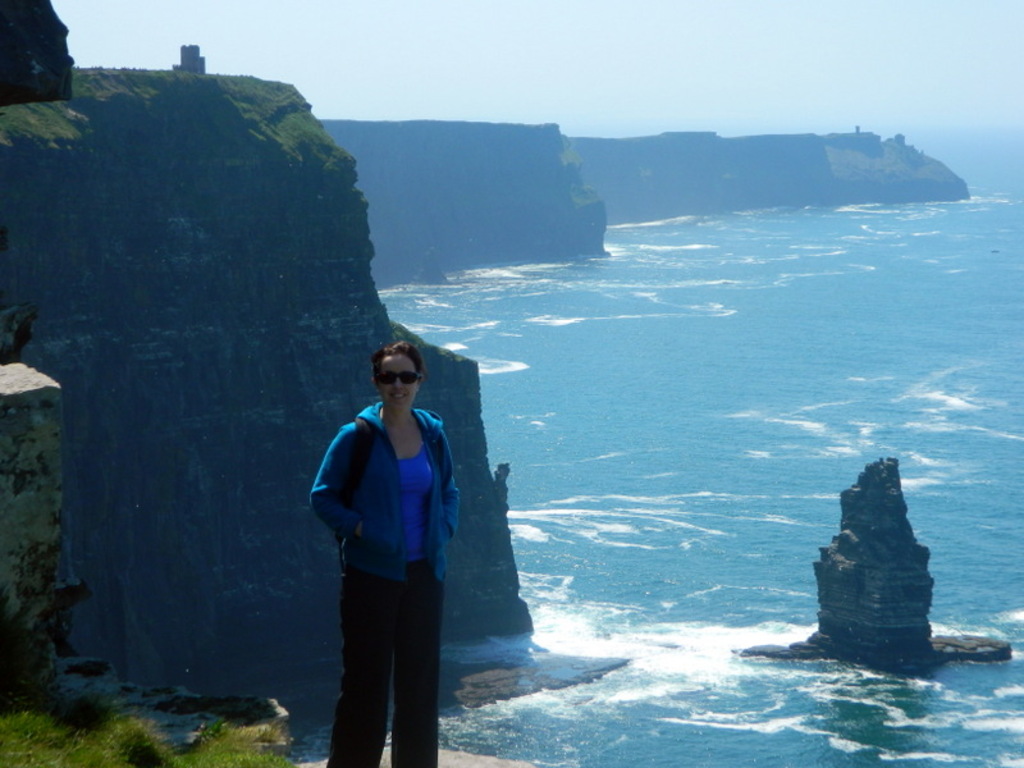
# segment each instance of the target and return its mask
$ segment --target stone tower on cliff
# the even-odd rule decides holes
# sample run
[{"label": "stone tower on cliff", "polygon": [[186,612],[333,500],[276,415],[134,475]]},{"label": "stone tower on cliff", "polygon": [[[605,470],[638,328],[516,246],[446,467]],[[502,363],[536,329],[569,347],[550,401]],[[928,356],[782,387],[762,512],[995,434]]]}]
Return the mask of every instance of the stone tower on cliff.
[{"label": "stone tower on cliff", "polygon": [[174,65],[173,70],[202,74],[206,74],[205,57],[200,55],[200,46],[196,45],[182,45],[180,51],[181,64]]}]

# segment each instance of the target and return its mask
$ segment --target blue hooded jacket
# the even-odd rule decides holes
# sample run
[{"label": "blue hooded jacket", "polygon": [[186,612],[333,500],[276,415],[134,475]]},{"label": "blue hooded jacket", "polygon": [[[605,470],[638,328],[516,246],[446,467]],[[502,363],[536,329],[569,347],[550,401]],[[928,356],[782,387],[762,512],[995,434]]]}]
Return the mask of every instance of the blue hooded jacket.
[{"label": "blue hooded jacket", "polygon": [[[345,562],[361,570],[396,581],[404,581],[406,572],[405,540],[401,504],[398,460],[380,418],[381,403],[365,408],[359,416],[367,421],[375,434],[364,474],[353,496],[351,509],[342,503],[341,496],[355,443],[356,429],[354,422],[344,425],[329,446],[311,492],[310,499],[314,511],[341,539]],[[459,492],[454,482],[452,457],[440,417],[431,411],[412,409],[419,426],[433,474],[433,486],[430,492],[427,525],[424,542],[428,562],[439,580],[443,580],[446,572],[446,546],[454,534],[458,523]],[[355,528],[362,521],[361,537],[355,536]]]}]

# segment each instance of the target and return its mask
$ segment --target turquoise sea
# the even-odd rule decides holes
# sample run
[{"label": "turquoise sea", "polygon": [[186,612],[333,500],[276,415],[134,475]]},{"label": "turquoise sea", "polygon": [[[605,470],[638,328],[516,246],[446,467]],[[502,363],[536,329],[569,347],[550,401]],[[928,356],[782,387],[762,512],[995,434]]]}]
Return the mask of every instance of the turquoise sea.
[{"label": "turquoise sea", "polygon": [[[1024,176],[979,157],[977,182],[964,164],[949,164],[972,184],[967,202],[762,211],[617,226],[608,230],[605,257],[565,264],[528,264],[459,272],[444,286],[400,286],[381,293],[392,317],[429,340],[480,361],[490,462],[510,462],[510,522],[523,589],[538,628],[531,638],[496,639],[483,648],[449,649],[448,654],[520,652],[524,645],[570,655],[628,658],[629,664],[596,682],[445,715],[443,746],[562,768],[613,768],[619,766],[1024,766],[1024,182]],[[1009,640],[1022,655],[1005,664],[947,666],[922,679],[892,676],[837,663],[783,663],[738,658],[733,651],[759,643],[803,640],[815,629],[817,605],[812,563],[839,530],[839,496],[867,463],[889,456],[899,458],[910,519],[919,542],[929,547],[935,587],[931,621],[936,634],[983,634]]]}]

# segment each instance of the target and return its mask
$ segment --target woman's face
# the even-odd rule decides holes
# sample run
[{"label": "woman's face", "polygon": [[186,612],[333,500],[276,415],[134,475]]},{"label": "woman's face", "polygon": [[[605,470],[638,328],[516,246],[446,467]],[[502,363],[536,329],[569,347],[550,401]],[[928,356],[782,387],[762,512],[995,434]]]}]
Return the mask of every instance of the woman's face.
[{"label": "woman's face", "polygon": [[387,406],[399,409],[411,409],[421,383],[421,379],[412,360],[406,356],[400,354],[385,357],[380,361],[378,373],[374,377],[374,382],[383,403]]}]

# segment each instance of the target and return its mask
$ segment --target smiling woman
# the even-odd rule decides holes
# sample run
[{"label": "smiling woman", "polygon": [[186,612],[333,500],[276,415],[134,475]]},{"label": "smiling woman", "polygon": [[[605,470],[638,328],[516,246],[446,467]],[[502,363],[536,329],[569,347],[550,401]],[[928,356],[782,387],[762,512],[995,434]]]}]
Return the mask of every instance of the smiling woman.
[{"label": "smiling woman", "polygon": [[377,768],[385,745],[392,688],[394,695],[391,760],[394,768],[437,766],[440,650],[446,556],[444,551],[457,526],[459,495],[453,477],[453,464],[440,417],[413,406],[427,372],[418,347],[403,340],[382,347],[371,355],[372,374],[381,402],[364,409],[356,421],[343,427],[329,448],[311,493],[312,507],[340,540],[343,574],[341,613],[343,671],[332,736],[329,767]]}]

